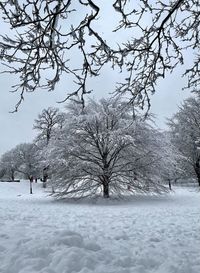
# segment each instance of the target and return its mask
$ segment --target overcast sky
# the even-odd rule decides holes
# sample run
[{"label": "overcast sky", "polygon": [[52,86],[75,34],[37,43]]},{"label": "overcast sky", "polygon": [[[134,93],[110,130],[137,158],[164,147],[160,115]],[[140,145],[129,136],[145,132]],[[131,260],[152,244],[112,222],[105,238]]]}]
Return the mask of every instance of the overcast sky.
[{"label": "overcast sky", "polygon": [[[65,105],[59,104],[56,102],[62,100],[65,96],[65,82],[61,83],[54,93],[41,90],[35,93],[30,93],[25,96],[25,100],[17,113],[8,113],[12,111],[18,99],[19,94],[9,93],[11,84],[14,83],[14,79],[8,75],[0,75],[0,84],[1,88],[0,97],[0,126],[1,130],[0,137],[0,154],[1,154],[18,144],[24,142],[31,142],[36,134],[36,132],[32,130],[34,120],[41,111],[45,108],[52,106],[58,107],[62,109]],[[183,86],[183,80],[181,77],[181,73],[178,72],[170,75],[158,85],[157,92],[152,97],[152,105],[151,110],[156,116],[156,124],[162,129],[166,129],[166,117],[170,117],[177,111],[177,107],[183,100],[185,98],[189,96],[189,92],[180,90]],[[109,90],[113,90],[114,79],[111,80],[108,73],[104,73],[104,75],[100,78],[95,79],[93,86],[95,91],[92,97],[97,97],[97,98],[109,95]]]},{"label": "overcast sky", "polygon": [[[12,85],[16,84],[16,78],[9,75],[2,74],[4,75],[0,75],[0,86],[1,90],[0,95],[0,126],[1,130],[0,137],[0,155],[20,143],[27,142],[31,142],[37,133],[32,130],[34,120],[41,111],[45,108],[52,106],[63,108],[63,104],[58,104],[55,102],[62,100],[66,95],[66,90],[69,89],[70,83],[67,79],[62,80],[54,92],[49,92],[42,90],[38,90],[38,92],[30,93],[25,96],[25,100],[17,113],[12,114],[8,112],[13,110],[19,98],[19,94],[10,93],[11,87]],[[158,84],[156,92],[151,101],[152,105],[151,110],[157,117],[156,122],[161,129],[166,129],[165,121],[167,117],[171,117],[177,110],[177,106],[189,95],[189,91],[181,91],[186,82],[181,78],[181,74],[185,70],[180,68],[171,75],[169,75],[162,81]],[[90,83],[91,87],[96,91],[90,96],[98,98],[109,95],[109,93],[115,90],[115,82],[118,82],[121,75],[112,71],[108,67],[104,69],[101,77],[93,79]],[[109,18],[109,9],[104,9],[105,18]],[[1,24],[0,29],[1,33],[5,30],[5,26]],[[2,72],[3,68],[0,64],[0,69]],[[190,59],[189,53],[186,59]],[[112,27],[111,21],[108,25]]]}]

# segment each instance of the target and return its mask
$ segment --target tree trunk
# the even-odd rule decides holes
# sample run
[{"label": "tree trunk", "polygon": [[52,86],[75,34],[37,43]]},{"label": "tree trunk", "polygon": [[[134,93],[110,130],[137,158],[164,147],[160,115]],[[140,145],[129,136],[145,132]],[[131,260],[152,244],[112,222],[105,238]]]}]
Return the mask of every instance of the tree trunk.
[{"label": "tree trunk", "polygon": [[199,188],[200,186],[200,175],[197,175],[198,183]]},{"label": "tree trunk", "polygon": [[169,178],[168,180],[169,190],[172,190],[171,184],[171,180]]},{"label": "tree trunk", "polygon": [[109,194],[109,184],[110,180],[109,171],[108,172],[109,168],[109,164],[107,162],[107,152],[104,152],[103,157],[102,155],[103,163],[103,173],[101,181],[102,181],[103,187],[103,196],[104,198],[108,198],[110,197]]},{"label": "tree trunk", "polygon": [[47,186],[47,177],[49,176],[45,175],[43,177],[43,188],[46,188]]},{"label": "tree trunk", "polygon": [[11,176],[11,180],[14,181],[15,179],[14,175],[14,171],[12,171]]},{"label": "tree trunk", "polygon": [[32,185],[31,179],[30,181],[30,194],[33,194]]},{"label": "tree trunk", "polygon": [[43,184],[43,188],[46,188],[47,186],[48,172],[48,167],[45,167],[43,170],[43,180],[42,178]]},{"label": "tree trunk", "polygon": [[175,184],[177,184],[178,180],[178,178],[175,178],[174,181]]},{"label": "tree trunk", "polygon": [[103,197],[105,198],[109,198],[109,183],[108,179],[104,179],[103,188]]},{"label": "tree trunk", "polygon": [[198,159],[195,164],[194,169],[197,177],[199,188],[200,186],[200,161],[199,163],[200,160]]}]

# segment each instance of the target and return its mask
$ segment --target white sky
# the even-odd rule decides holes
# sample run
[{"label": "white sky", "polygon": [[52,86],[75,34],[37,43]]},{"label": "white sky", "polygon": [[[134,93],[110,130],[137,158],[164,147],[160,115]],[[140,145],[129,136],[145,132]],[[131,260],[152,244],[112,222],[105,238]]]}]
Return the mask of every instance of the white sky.
[{"label": "white sky", "polygon": [[[12,114],[8,111],[12,111],[19,98],[19,94],[14,94],[9,92],[12,85],[16,84],[16,78],[12,76],[3,74],[4,75],[0,75],[0,85],[1,89],[0,96],[0,126],[1,130],[0,135],[0,155],[6,151],[12,148],[16,145],[23,142],[31,142],[36,134],[36,132],[32,130],[34,120],[43,109],[51,106],[55,106],[62,109],[63,105],[55,103],[65,98],[66,92],[70,87],[70,82],[66,79],[62,80],[54,93],[41,90],[35,93],[30,93],[25,96],[25,100],[17,113]],[[152,105],[151,111],[157,116],[157,125],[162,129],[166,129],[165,121],[166,117],[170,117],[177,110],[177,106],[183,101],[183,99],[189,96],[189,92],[180,90],[187,82],[180,77],[184,69],[179,69],[172,75],[168,75],[167,78],[160,82],[157,87],[157,92],[153,96],[151,101]],[[91,81],[90,86],[96,91],[91,95],[98,98],[100,97],[107,96],[109,92],[113,92],[115,88],[115,82],[119,82],[119,78],[121,75],[114,73],[108,67],[104,69],[101,78],[96,78]],[[109,21],[109,10],[104,8],[104,12]],[[1,23],[0,28],[1,33],[5,31],[5,26]],[[189,61],[191,57],[188,52],[187,60]],[[0,66],[0,70],[2,71],[2,66]],[[96,28],[100,28],[99,24]]]},{"label": "white sky", "polygon": [[[14,94],[9,92],[12,81],[12,77],[8,75],[0,75],[0,84],[1,88],[0,97],[0,126],[1,130],[0,137],[0,154],[1,154],[18,144],[24,142],[31,142],[36,134],[36,132],[32,130],[34,120],[41,111],[45,108],[52,106],[63,108],[64,104],[55,103],[65,97],[65,87],[66,83],[62,82],[57,90],[53,92],[49,92],[42,90],[35,93],[30,93],[25,96],[25,100],[17,113],[8,113],[12,111],[18,99],[19,94]],[[184,98],[188,97],[190,93],[187,91],[183,91],[180,89],[184,86],[180,73],[177,72],[163,80],[159,85],[156,92],[152,97],[152,103],[151,112],[156,115],[156,124],[162,129],[166,128],[165,122],[166,118],[171,116],[177,111],[177,107],[182,102]],[[101,78],[95,79],[94,88],[95,92],[90,96],[100,98],[98,97],[108,96],[110,90],[113,91],[113,82],[109,79],[109,75],[105,73]]]}]

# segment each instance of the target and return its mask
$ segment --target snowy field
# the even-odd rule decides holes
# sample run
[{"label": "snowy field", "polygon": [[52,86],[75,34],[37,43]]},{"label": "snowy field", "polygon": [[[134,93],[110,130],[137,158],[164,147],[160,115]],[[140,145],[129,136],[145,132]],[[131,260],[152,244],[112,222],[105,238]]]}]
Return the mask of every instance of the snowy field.
[{"label": "snowy field", "polygon": [[34,195],[28,194],[29,186],[25,181],[20,183],[0,183],[0,273],[92,273],[200,273],[200,192],[190,189],[176,189],[174,193],[160,197],[134,197],[132,201],[108,201],[106,205],[100,202],[87,204],[54,201],[51,197],[47,197],[43,191],[40,184],[34,184]]}]

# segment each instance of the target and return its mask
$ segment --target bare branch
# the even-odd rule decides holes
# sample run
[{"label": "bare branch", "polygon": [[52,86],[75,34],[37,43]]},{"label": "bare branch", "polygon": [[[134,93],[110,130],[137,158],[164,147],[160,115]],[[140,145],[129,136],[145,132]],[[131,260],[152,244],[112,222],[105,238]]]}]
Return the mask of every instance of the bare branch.
[{"label": "bare branch", "polygon": [[[127,32],[134,37],[126,41],[120,41],[114,45],[105,39],[103,34],[96,28],[95,23],[102,20],[103,16],[101,3],[96,4],[93,0],[78,1],[64,0],[49,1],[45,0],[37,1],[24,0],[20,1],[3,0],[0,4],[0,8],[3,14],[3,18],[13,30],[14,36],[3,35],[0,39],[0,57],[3,63],[9,64],[9,72],[19,76],[19,82],[14,88],[15,92],[20,92],[21,96],[16,106],[16,111],[23,100],[25,92],[33,92],[37,89],[44,88],[53,91],[64,74],[71,82],[75,83],[74,89],[66,90],[67,94],[63,102],[74,96],[80,96],[83,106],[85,95],[91,92],[88,88],[88,78],[99,76],[103,67],[108,64],[115,69],[120,69],[125,75],[125,80],[117,85],[116,94],[129,94],[130,102],[142,108],[150,109],[150,97],[156,90],[156,84],[160,78],[164,78],[168,72],[173,72],[176,67],[184,63],[184,55],[187,49],[191,50],[196,58],[192,67],[186,70],[185,74],[188,78],[187,88],[194,90],[199,89],[199,48],[200,14],[198,1],[194,0],[153,1],[143,0],[133,2],[126,0],[114,0],[107,4],[113,8],[112,17],[118,21],[118,26],[113,29],[113,33]],[[73,59],[74,54],[79,58],[77,63]],[[80,20],[72,20],[79,15]]]}]

